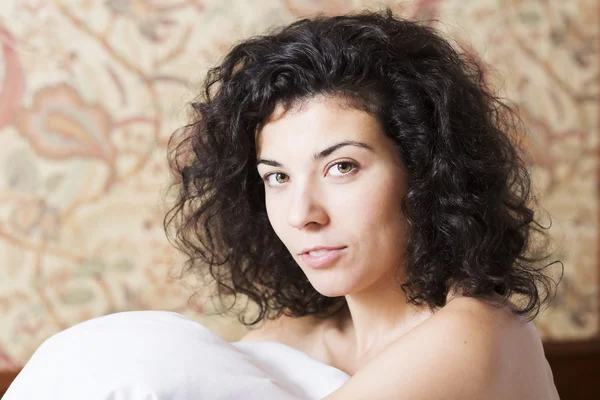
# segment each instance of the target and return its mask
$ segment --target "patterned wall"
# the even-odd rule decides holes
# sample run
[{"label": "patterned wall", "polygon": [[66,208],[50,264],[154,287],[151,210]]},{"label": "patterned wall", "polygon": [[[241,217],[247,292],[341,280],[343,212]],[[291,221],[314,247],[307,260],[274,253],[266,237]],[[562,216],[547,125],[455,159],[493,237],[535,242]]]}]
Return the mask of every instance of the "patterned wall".
[{"label": "patterned wall", "polygon": [[[244,331],[234,320],[215,317],[200,296],[187,301],[197,283],[177,280],[181,258],[167,242],[162,229],[165,190],[169,182],[165,147],[171,132],[185,122],[187,102],[195,96],[204,72],[238,39],[316,12],[336,14],[367,6],[377,8],[381,1],[331,0],[1,0],[0,13],[0,370],[22,366],[45,338],[80,321],[113,312],[144,309],[172,310],[191,316],[232,341]],[[493,77],[506,96],[518,103],[528,130],[528,146],[534,158],[532,167],[543,205],[553,218],[552,234],[558,246],[557,257],[565,263],[565,277],[558,297],[536,323],[546,339],[582,339],[598,333],[597,235],[598,225],[597,171],[599,3],[595,0],[552,1],[488,0],[423,0],[387,2],[400,14],[414,18],[440,19],[435,25],[456,39],[457,46],[475,49],[493,68]]]}]

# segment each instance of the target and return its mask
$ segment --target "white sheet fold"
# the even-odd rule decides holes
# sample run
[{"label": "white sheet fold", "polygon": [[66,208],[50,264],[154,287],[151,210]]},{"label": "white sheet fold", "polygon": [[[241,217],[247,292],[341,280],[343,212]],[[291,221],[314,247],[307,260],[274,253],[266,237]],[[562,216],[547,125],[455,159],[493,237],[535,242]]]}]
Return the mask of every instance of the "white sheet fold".
[{"label": "white sheet fold", "polygon": [[304,400],[321,399],[340,387],[349,377],[346,373],[316,360],[291,347],[276,342],[239,342],[229,343],[211,332],[204,326],[180,314],[162,311],[132,311],[108,315],[80,323],[47,339],[37,350],[5,394],[3,400],[229,400],[237,399],[252,400]]}]

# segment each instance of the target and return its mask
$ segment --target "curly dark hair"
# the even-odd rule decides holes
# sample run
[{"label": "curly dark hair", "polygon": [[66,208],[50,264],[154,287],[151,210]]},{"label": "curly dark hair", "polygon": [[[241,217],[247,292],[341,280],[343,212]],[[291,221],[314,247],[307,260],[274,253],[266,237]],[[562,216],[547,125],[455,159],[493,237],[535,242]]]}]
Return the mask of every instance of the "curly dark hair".
[{"label": "curly dark hair", "polygon": [[263,183],[256,170],[255,135],[279,103],[287,110],[320,95],[336,98],[375,117],[386,135],[394,140],[407,175],[408,189],[406,196],[398,199],[409,228],[405,252],[406,282],[398,282],[411,304],[443,308],[451,285],[464,295],[483,299],[496,292],[507,302],[515,294],[526,300],[514,312],[533,320],[553,291],[554,280],[544,272],[540,262],[548,259],[548,235],[534,217],[531,180],[524,154],[516,144],[521,123],[514,109],[503,103],[485,80],[483,67],[466,53],[457,51],[439,32],[422,22],[401,19],[388,8],[381,11],[362,11],[340,16],[305,18],[234,45],[219,66],[210,69],[198,100],[192,103],[192,121],[174,134],[169,142],[169,161],[176,179],[177,199],[163,221],[170,241],[188,257],[184,273],[208,272],[217,285],[219,297],[242,294],[258,305],[258,316],[250,322],[240,319],[246,326],[283,314],[295,317],[310,315],[327,318],[347,308],[345,297],[325,297],[315,290],[268,222]]}]

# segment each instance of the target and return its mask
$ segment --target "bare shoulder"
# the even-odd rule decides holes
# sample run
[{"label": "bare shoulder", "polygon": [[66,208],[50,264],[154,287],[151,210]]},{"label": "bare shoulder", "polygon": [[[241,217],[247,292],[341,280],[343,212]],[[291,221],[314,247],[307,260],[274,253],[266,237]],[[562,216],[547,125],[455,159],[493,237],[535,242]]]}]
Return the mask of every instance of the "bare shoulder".
[{"label": "bare shoulder", "polygon": [[473,347],[488,352],[475,357],[489,367],[488,371],[496,388],[494,393],[501,394],[499,398],[530,399],[559,399],[550,366],[545,356],[542,340],[533,322],[529,321],[513,312],[514,304],[510,303],[497,307],[478,299],[463,297],[451,302],[443,310],[447,311],[442,319],[452,327],[450,330],[456,338],[471,338],[482,345]]},{"label": "bare shoulder", "polygon": [[347,399],[358,399],[373,394],[373,388],[377,388],[377,397],[405,399],[447,399],[451,398],[472,399],[558,399],[539,336],[533,324],[524,321],[510,310],[509,306],[495,307],[480,300],[469,298],[455,298],[431,317],[392,343],[352,377],[346,384],[327,398],[328,400]]}]

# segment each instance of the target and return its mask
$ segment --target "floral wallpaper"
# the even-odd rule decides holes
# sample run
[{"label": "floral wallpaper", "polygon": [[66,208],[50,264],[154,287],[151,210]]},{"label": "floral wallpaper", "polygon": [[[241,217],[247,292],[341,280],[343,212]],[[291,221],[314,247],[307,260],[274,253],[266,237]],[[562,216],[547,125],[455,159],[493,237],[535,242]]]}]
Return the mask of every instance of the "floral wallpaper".
[{"label": "floral wallpaper", "polygon": [[[204,73],[239,39],[314,13],[339,14],[366,7],[377,8],[386,1],[340,0],[2,0],[0,12],[0,370],[20,368],[47,337],[81,321],[117,311],[149,309],[171,310],[190,316],[232,341],[245,331],[235,319],[214,316],[214,306],[204,301],[200,283],[177,279],[182,259],[166,240],[162,227],[169,176],[165,149],[170,134],[186,122],[187,103],[195,97]],[[397,13],[411,18],[425,19],[455,39],[455,45],[474,50],[491,68],[489,73],[504,95],[518,105],[527,129],[527,146],[532,155],[531,166],[542,206],[552,215],[552,234],[557,244],[556,257],[564,262],[565,273],[558,296],[535,323],[546,340],[583,339],[598,334],[598,163],[599,3],[595,0],[547,1],[495,0],[420,0],[387,2]],[[199,296],[191,296],[200,287]]]}]

